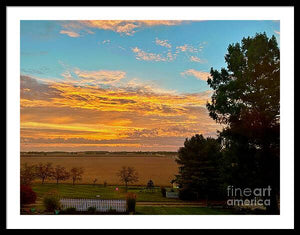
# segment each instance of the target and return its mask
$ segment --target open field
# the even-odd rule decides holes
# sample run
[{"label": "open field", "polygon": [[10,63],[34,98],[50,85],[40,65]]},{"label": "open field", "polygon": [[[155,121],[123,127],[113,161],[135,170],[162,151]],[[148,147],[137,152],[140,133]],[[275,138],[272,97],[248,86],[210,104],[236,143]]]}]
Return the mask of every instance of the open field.
[{"label": "open field", "polygon": [[[82,179],[81,184],[92,184],[94,179],[97,178],[97,183],[102,185],[105,180],[108,185],[120,185],[121,183],[116,175],[119,169],[123,166],[128,166],[135,167],[139,174],[139,180],[135,185],[146,185],[149,179],[153,180],[155,186],[171,186],[170,182],[178,171],[178,166],[175,161],[175,155],[167,154],[164,156],[158,155],[132,154],[122,155],[119,153],[105,156],[105,154],[91,155],[73,155],[69,154],[68,156],[64,155],[60,156],[59,154],[48,156],[34,155],[36,156],[21,156],[21,164],[26,163],[30,165],[33,164],[52,162],[53,166],[58,165],[64,166],[69,170],[73,167],[83,167],[85,171]],[[45,182],[55,182],[52,180],[48,180]],[[71,179],[67,181],[63,183],[70,183]]]},{"label": "open field", "polygon": [[61,152],[56,151],[52,152],[21,152],[21,157],[173,157],[178,153],[174,152],[162,152],[164,151],[158,152],[117,152],[97,151],[93,151],[73,152]]}]

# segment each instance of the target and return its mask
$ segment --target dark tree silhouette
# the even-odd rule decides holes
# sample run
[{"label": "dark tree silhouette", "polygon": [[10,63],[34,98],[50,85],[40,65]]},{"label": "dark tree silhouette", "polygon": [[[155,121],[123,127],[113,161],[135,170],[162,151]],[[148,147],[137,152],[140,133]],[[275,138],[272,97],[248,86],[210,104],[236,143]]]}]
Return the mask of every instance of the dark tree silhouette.
[{"label": "dark tree silhouette", "polygon": [[78,169],[77,167],[73,167],[70,171],[70,176],[72,180],[73,186],[77,180],[78,181],[82,180],[82,176],[84,172],[84,169],[80,167]]},{"label": "dark tree silhouette", "polygon": [[47,178],[51,178],[53,174],[53,170],[52,163],[49,163],[49,162],[45,164],[41,163],[40,163],[35,167],[36,171],[36,175],[38,179],[39,177],[42,181],[42,185]]},{"label": "dark tree silhouette", "polygon": [[20,175],[21,186],[22,185],[29,185],[31,184],[33,180],[35,180],[37,176],[36,177],[35,165],[29,165],[26,163],[21,166]]},{"label": "dark tree silhouette", "polygon": [[57,165],[54,169],[52,178],[53,177],[55,179],[57,184],[58,184],[60,180],[67,180],[70,176],[69,172],[67,172],[66,168],[59,165]]},{"label": "dark tree silhouette", "polygon": [[243,38],[241,44],[238,43],[229,45],[225,60],[227,64],[227,69],[222,68],[220,72],[212,68],[210,73],[212,78],[207,81],[210,86],[214,91],[211,103],[206,104],[210,115],[217,122],[223,124],[225,127],[219,135],[225,148],[224,155],[224,175],[227,179],[229,184],[257,188],[271,186],[271,205],[268,209],[270,213],[278,213],[279,211],[277,200],[279,193],[279,139],[280,115],[279,111],[280,105],[280,52],[274,35],[269,39],[264,32],[251,38]]},{"label": "dark tree silhouette", "polygon": [[209,197],[214,197],[218,196],[220,184],[218,162],[221,157],[220,151],[221,147],[219,143],[216,139],[210,138],[205,138],[201,135],[196,135],[191,138],[186,140],[184,143],[184,147],[181,147],[178,151],[178,157],[175,161],[180,165],[179,170],[179,175],[176,176],[176,181],[180,187],[180,197],[183,199],[200,199],[198,198],[206,199]]},{"label": "dark tree silhouette", "polygon": [[122,169],[117,172],[117,176],[119,177],[121,182],[125,183],[125,186],[127,192],[128,183],[130,183],[137,182],[139,177],[138,178],[138,174],[134,167],[127,167],[123,166]]}]

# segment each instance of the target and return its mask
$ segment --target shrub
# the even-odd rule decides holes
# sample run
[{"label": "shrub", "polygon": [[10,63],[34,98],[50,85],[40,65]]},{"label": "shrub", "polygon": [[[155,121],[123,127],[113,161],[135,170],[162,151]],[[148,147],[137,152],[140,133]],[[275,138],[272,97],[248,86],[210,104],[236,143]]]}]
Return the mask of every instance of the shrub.
[{"label": "shrub", "polygon": [[153,189],[154,188],[154,184],[152,180],[150,179],[147,184],[147,189]]},{"label": "shrub", "polygon": [[32,189],[30,186],[22,185],[21,186],[20,191],[20,195],[21,205],[26,204],[28,204],[35,203],[36,199],[36,194]]},{"label": "shrub", "polygon": [[60,202],[59,197],[56,191],[52,191],[48,193],[47,194],[43,199],[43,204],[46,210],[46,211],[50,212],[54,212],[55,210],[60,208]]},{"label": "shrub", "polygon": [[93,214],[97,213],[96,212],[96,207],[90,207],[87,209],[88,213]]},{"label": "shrub", "polygon": [[127,208],[128,212],[135,212],[136,200],[136,194],[132,193],[127,193],[127,198],[126,196],[127,204]]},{"label": "shrub", "polygon": [[161,187],[160,189],[161,189],[162,196],[165,197],[166,197],[166,191],[165,187]]}]

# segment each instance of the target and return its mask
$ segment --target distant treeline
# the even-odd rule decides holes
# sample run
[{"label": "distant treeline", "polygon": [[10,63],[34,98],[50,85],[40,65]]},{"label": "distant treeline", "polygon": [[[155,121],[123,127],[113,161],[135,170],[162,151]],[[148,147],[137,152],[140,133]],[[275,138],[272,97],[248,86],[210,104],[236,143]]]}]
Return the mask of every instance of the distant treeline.
[{"label": "distant treeline", "polygon": [[20,152],[21,156],[37,156],[56,155],[60,154],[65,155],[172,155],[177,154],[177,152],[161,151],[145,151],[147,152],[141,151],[134,151],[130,152],[124,151],[118,151],[114,152],[106,151],[84,151],[74,152],[54,151],[49,152],[41,151],[29,151],[27,152]]},{"label": "distant treeline", "polygon": [[80,153],[89,154],[101,154],[110,153],[107,151],[88,151],[72,152],[56,151],[47,152],[43,151],[30,151],[26,152],[21,152],[21,154],[76,154]]}]

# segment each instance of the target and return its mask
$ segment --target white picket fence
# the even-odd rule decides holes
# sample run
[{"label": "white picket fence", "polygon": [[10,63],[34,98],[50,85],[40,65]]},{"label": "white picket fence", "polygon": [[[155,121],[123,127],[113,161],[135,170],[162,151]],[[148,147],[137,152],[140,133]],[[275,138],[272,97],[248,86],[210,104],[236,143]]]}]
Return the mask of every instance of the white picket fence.
[{"label": "white picket fence", "polygon": [[62,209],[71,208],[76,208],[77,211],[87,211],[89,207],[95,207],[96,211],[105,212],[109,211],[110,210],[115,210],[118,212],[126,212],[127,209],[126,200],[109,200],[89,199],[60,199],[60,201]]}]

